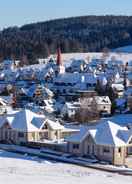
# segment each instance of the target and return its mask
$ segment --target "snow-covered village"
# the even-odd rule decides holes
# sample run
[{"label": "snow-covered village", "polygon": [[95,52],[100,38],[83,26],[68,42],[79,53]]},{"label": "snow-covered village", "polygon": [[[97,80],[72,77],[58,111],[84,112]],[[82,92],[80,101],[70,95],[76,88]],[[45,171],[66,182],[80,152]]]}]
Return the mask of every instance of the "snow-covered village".
[{"label": "snow-covered village", "polygon": [[99,0],[54,0],[42,1],[25,0],[19,1],[15,0],[9,1],[5,0],[0,2],[0,184],[96,184],[132,184],[132,0]]},{"label": "snow-covered village", "polygon": [[55,55],[51,55],[45,59],[38,59],[38,64],[32,65],[22,65],[21,61],[9,60],[4,60],[1,65],[0,76],[0,149],[11,152],[20,154],[25,156],[30,155],[43,159],[47,159],[58,162],[73,164],[84,167],[111,172],[128,174],[132,173],[132,59],[132,54],[112,52],[62,54],[60,48],[58,48]]}]

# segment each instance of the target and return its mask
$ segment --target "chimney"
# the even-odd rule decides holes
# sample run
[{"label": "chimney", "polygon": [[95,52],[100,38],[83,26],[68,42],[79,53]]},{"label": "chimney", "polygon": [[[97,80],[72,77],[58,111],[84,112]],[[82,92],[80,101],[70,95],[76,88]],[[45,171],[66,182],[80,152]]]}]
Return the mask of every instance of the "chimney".
[{"label": "chimney", "polygon": [[57,65],[60,65],[58,66],[62,65],[61,52],[60,46],[57,50]]}]

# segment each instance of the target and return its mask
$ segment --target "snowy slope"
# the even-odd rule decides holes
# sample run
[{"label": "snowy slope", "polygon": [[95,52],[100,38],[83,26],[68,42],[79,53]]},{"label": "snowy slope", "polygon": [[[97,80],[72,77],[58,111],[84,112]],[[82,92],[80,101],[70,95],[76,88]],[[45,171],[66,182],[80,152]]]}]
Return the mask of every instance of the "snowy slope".
[{"label": "snowy slope", "polygon": [[[82,59],[87,60],[85,61],[91,62],[92,59],[101,59],[103,57],[103,53],[101,52],[90,52],[86,53],[72,53],[62,54],[62,58],[65,64],[66,63],[68,62],[68,63],[75,59],[79,60]],[[110,59],[115,58],[117,60],[123,61],[124,63],[125,65],[125,63],[130,61],[131,59],[132,61],[132,53],[124,53],[126,52],[122,53],[114,52],[109,52],[107,58],[106,56],[106,60],[112,60]]]},{"label": "snowy slope", "polygon": [[79,167],[74,165],[70,165],[61,163],[53,162],[47,160],[43,160],[36,157],[27,156],[23,156],[18,154],[6,152],[0,150],[0,183],[3,184],[29,184],[27,183],[36,184],[68,184],[66,183],[75,184],[79,183],[81,184],[85,184],[89,183],[96,184],[118,184],[116,183],[125,184],[130,184],[131,182],[131,176],[123,176],[121,175],[104,172],[87,168]]},{"label": "snowy slope", "polygon": [[128,45],[128,46],[121,47],[114,49],[114,51],[121,52],[132,53],[132,45]]}]

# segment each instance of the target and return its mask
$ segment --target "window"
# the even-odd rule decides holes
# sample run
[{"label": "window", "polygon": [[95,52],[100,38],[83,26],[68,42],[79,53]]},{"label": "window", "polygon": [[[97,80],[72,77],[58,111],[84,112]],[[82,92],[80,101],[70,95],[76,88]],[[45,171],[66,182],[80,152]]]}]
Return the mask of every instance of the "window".
[{"label": "window", "polygon": [[118,153],[121,153],[121,148],[118,148]]},{"label": "window", "polygon": [[18,135],[18,137],[23,138],[24,137],[24,133],[23,132],[19,132]]},{"label": "window", "polygon": [[57,130],[55,133],[55,136],[57,136]]},{"label": "window", "polygon": [[103,150],[104,153],[109,153],[110,152],[109,148],[106,148],[106,146]]},{"label": "window", "polygon": [[79,149],[79,144],[73,144],[73,149]]},{"label": "window", "polygon": [[35,140],[35,132],[33,132],[32,135],[32,139]]},{"label": "window", "polygon": [[90,86],[88,87],[91,87],[93,85],[90,83],[86,85]]}]

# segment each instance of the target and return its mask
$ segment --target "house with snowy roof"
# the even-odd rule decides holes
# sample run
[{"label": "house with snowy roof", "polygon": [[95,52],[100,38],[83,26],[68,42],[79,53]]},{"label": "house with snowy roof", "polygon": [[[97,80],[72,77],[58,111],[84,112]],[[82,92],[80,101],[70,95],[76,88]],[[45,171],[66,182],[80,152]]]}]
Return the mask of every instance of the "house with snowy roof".
[{"label": "house with snowy roof", "polygon": [[73,121],[75,120],[76,114],[80,109],[80,104],[81,106],[80,102],[76,102],[70,103],[71,102],[66,102],[62,108],[61,111],[61,116],[66,119],[69,119]]},{"label": "house with snowy roof", "polygon": [[117,96],[118,97],[123,97],[124,93],[124,85],[123,84],[113,83],[111,86],[114,91],[114,92]]},{"label": "house with snowy roof", "polygon": [[130,159],[132,154],[132,130],[131,126],[121,126],[113,122],[109,121],[106,121],[101,123],[94,126],[84,127],[81,128],[79,133],[76,134],[71,136],[66,139],[67,143],[67,148],[68,152],[79,156],[94,156],[100,160],[103,161],[107,161],[115,165],[128,165],[132,167],[132,160]]},{"label": "house with snowy roof", "polygon": [[28,109],[24,109],[10,114],[5,115],[0,117],[0,141],[3,141],[9,143],[19,144],[36,143],[43,143],[47,140],[52,141],[60,140],[60,139],[64,138],[63,135],[71,135],[74,130],[66,128],[57,121],[50,120],[43,115],[41,114],[37,114]]},{"label": "house with snowy roof", "polygon": [[0,115],[2,115],[10,111],[12,111],[11,102],[11,97],[9,96],[1,96],[0,99]]},{"label": "house with snowy roof", "polygon": [[[90,116],[87,114],[88,112],[95,113],[95,108],[96,110],[96,112],[100,113],[100,115],[110,115],[111,113],[111,102],[108,96],[95,96],[93,97],[83,97],[79,98],[79,101],[77,102],[66,102],[62,108],[61,111],[62,118],[63,116],[65,119],[69,119],[73,121],[77,121],[78,120],[77,118],[77,114],[81,113],[79,112],[83,110],[86,112],[87,112],[85,116]],[[84,114],[83,115],[84,117]]]},{"label": "house with snowy roof", "polygon": [[83,90],[94,89],[96,85],[97,79],[96,81],[96,77],[92,74],[86,73],[63,73],[65,74],[60,74],[55,78],[54,78],[53,82],[54,84],[54,88],[58,91],[56,92],[61,93],[76,92],[78,90]]},{"label": "house with snowy roof", "polygon": [[73,60],[70,67],[71,68],[71,72],[79,72],[83,71],[86,66],[86,64],[85,60],[83,60],[79,59],[81,60],[77,59],[79,60],[74,59]]},{"label": "house with snowy roof", "polygon": [[106,113],[107,114],[111,114],[111,106],[112,104],[109,97],[107,96],[95,96],[94,98],[96,103],[97,109],[101,114]]},{"label": "house with snowy roof", "polygon": [[95,106],[93,107],[97,107],[95,108],[100,114],[103,113],[111,114],[111,102],[108,96],[93,96],[95,97],[81,98],[79,99],[80,101],[81,106],[84,108],[92,109],[93,104]]}]

